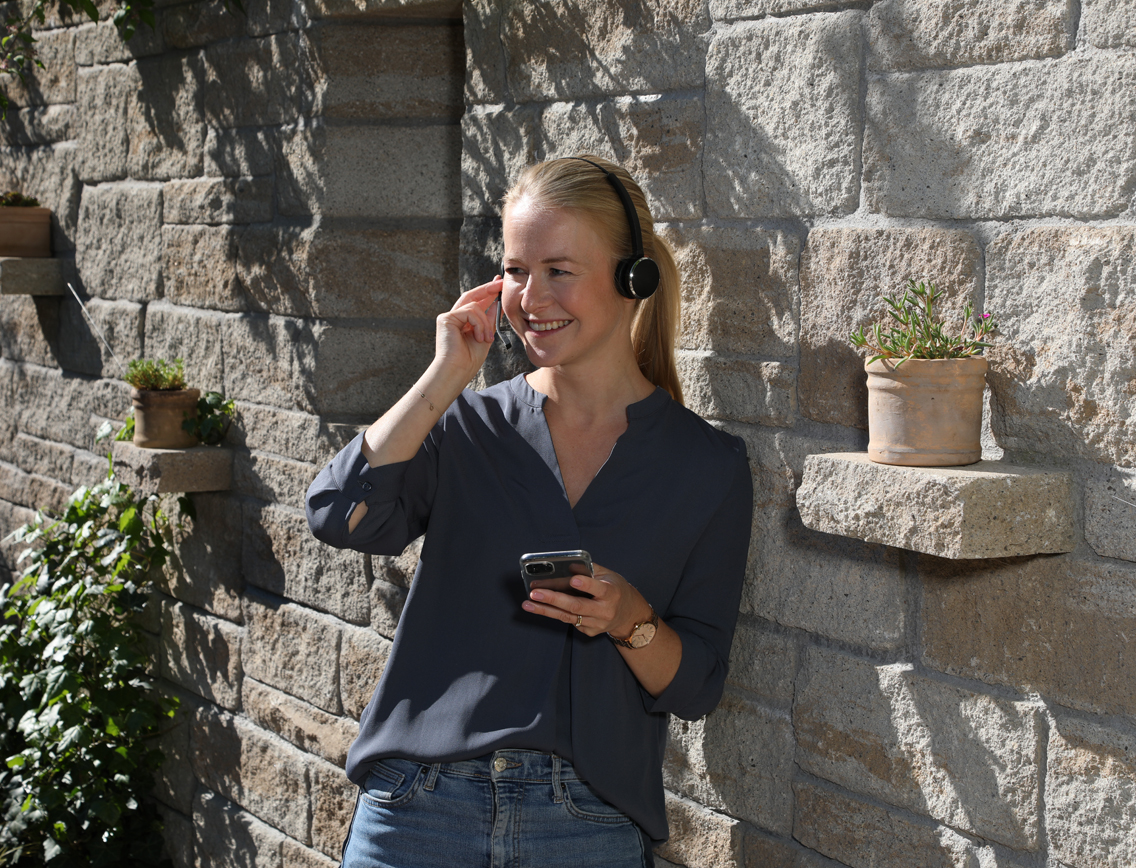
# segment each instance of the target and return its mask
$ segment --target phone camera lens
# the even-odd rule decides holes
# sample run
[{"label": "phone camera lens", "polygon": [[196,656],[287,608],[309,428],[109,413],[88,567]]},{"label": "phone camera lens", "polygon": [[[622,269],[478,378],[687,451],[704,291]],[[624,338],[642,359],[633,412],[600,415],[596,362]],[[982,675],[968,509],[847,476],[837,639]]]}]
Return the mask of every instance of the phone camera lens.
[{"label": "phone camera lens", "polygon": [[550,562],[545,561],[543,562],[533,562],[526,564],[526,572],[531,576],[535,576],[548,575],[554,571],[554,565]]}]

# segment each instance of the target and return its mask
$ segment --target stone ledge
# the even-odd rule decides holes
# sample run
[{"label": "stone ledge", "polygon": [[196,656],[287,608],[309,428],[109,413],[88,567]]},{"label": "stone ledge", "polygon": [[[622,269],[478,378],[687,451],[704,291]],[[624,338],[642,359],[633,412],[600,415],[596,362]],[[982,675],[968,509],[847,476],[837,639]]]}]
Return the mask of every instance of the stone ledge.
[{"label": "stone ledge", "polygon": [[0,295],[60,296],[65,294],[65,283],[61,260],[54,258],[0,257]]},{"label": "stone ledge", "polygon": [[232,475],[232,452],[228,449],[212,446],[201,446],[185,449],[156,449],[140,448],[129,442],[122,441],[113,443],[113,464],[116,477],[143,494],[199,492],[230,490]]},{"label": "stone ledge", "polygon": [[961,467],[920,468],[875,464],[863,453],[835,453],[807,456],[796,502],[804,524],[811,529],[953,559],[1004,557],[1071,551],[1074,547],[1072,477],[1070,473],[1015,466],[998,461],[984,461]]}]

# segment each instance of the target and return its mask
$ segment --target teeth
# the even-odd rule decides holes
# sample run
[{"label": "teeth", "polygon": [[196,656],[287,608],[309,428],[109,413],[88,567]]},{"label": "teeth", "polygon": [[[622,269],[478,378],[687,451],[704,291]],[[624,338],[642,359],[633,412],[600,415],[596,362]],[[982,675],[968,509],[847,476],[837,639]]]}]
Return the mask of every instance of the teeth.
[{"label": "teeth", "polygon": [[534,322],[529,323],[530,328],[535,331],[540,332],[551,330],[568,325],[572,321],[568,320],[563,320],[559,321],[552,321],[540,323]]}]

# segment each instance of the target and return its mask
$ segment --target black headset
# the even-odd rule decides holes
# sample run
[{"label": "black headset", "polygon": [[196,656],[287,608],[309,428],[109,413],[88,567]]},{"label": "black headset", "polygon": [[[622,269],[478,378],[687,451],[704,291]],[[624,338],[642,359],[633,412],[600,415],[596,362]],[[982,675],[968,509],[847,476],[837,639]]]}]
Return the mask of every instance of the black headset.
[{"label": "black headset", "polygon": [[615,190],[624,208],[629,224],[633,251],[631,256],[623,259],[618,263],[615,273],[615,283],[617,290],[622,296],[632,299],[647,299],[658,289],[661,280],[659,268],[655,262],[644,254],[641,228],[636,209],[625,187],[616,175],[597,163],[582,157],[571,157],[570,159],[580,160],[600,169]]}]

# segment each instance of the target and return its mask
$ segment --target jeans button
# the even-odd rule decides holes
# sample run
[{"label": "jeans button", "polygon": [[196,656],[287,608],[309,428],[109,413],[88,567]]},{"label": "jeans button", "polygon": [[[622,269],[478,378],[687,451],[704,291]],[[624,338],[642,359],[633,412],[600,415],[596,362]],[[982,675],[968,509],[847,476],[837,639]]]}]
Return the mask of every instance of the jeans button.
[{"label": "jeans button", "polygon": [[500,773],[506,770],[508,766],[507,760],[499,756],[494,762],[493,766],[496,772]]}]

